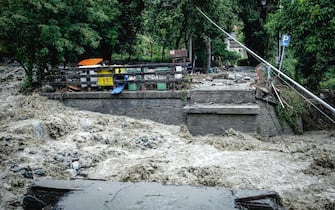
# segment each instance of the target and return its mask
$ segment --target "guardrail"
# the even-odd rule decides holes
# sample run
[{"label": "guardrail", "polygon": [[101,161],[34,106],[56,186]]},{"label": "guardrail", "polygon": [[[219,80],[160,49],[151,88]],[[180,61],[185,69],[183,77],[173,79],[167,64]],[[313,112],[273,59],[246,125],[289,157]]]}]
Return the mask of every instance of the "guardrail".
[{"label": "guardrail", "polygon": [[[140,85],[154,85],[159,86],[161,83],[166,85],[161,89],[166,89],[167,87],[176,88],[175,84],[182,84],[188,81],[185,77],[189,70],[187,63],[160,63],[158,64],[149,64],[127,65],[103,65],[85,66],[61,68],[45,76],[44,84],[47,84],[56,88],[63,88],[69,86],[75,86],[79,89],[85,91],[94,88],[99,89],[108,87],[113,88],[116,84],[128,82],[130,90],[137,90]],[[133,88],[135,84],[136,88]]]}]

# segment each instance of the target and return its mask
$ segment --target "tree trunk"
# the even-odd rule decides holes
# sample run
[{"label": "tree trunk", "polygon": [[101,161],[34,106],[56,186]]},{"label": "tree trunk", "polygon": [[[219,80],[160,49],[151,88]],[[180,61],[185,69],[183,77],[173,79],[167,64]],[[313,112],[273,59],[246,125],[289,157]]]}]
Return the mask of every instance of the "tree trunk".
[{"label": "tree trunk", "polygon": [[127,52],[128,50],[128,59],[126,60],[130,61],[131,60],[132,52],[132,44],[129,44],[128,48]]},{"label": "tree trunk", "polygon": [[190,35],[188,42],[189,46],[188,47],[188,54],[189,60],[192,64],[193,56],[193,50],[192,39],[192,35]]},{"label": "tree trunk", "polygon": [[211,42],[210,37],[207,36],[205,39],[205,48],[206,46],[205,53],[205,69],[206,73],[208,72],[211,66]]},{"label": "tree trunk", "polygon": [[26,65],[20,62],[23,67],[25,71],[25,80],[23,86],[24,89],[27,90],[32,87],[33,81],[33,70],[34,66],[31,64],[26,64]]},{"label": "tree trunk", "polygon": [[165,45],[163,45],[162,49],[162,53],[161,62],[163,62],[165,57]]},{"label": "tree trunk", "polygon": [[150,43],[150,60],[152,63],[153,59],[153,43]]}]

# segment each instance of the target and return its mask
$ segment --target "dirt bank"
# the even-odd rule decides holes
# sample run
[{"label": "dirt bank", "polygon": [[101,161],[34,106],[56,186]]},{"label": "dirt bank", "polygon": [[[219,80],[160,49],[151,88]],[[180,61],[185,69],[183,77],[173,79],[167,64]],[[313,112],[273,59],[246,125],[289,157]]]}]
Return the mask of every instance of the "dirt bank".
[{"label": "dirt bank", "polygon": [[280,136],[267,139],[238,132],[234,130],[228,130],[220,136],[192,137],[184,126],[168,126],[145,120],[137,120],[125,117],[106,115],[64,107],[61,102],[48,100],[36,94],[23,95],[18,92],[23,76],[21,67],[0,67],[0,162],[0,209],[20,209],[22,199],[27,187],[36,179],[59,179],[82,178],[103,179],[115,181],[151,181],[172,184],[180,184],[214,186],[245,189],[264,189],[277,191],[288,209],[335,209],[335,131],[326,131],[310,132],[300,136]]}]

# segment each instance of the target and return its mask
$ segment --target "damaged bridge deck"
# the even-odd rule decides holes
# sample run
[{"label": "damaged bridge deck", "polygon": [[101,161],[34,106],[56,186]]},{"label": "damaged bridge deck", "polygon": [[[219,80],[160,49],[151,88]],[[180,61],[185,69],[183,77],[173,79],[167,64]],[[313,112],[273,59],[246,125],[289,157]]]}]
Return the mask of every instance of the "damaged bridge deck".
[{"label": "damaged bridge deck", "polygon": [[210,210],[219,209],[231,210],[240,209],[248,209],[269,210],[274,209],[279,210],[284,209],[276,193],[264,190],[236,190],[213,187],[204,187],[184,186],[164,185],[157,183],[148,182],[130,183],[101,181],[83,180],[61,181],[51,180],[37,181],[30,189],[30,191],[26,194],[23,202],[25,210],[40,209],[48,206],[54,209],[72,210],[93,209],[139,209],[143,210],[154,209],[191,209],[195,210],[206,209]]},{"label": "damaged bridge deck", "polygon": [[268,136],[279,134],[275,128],[280,127],[279,123],[276,118],[275,114],[268,115],[272,110],[264,110],[263,108],[269,109],[270,105],[264,106],[261,101],[256,100],[256,88],[250,85],[254,82],[255,73],[251,71],[246,72],[230,72],[228,78],[217,78],[207,75],[210,79],[203,78],[198,80],[194,79],[191,88],[183,90],[147,91],[143,90],[131,91],[124,90],[120,95],[113,95],[106,91],[85,92],[45,93],[41,94],[49,98],[61,100],[65,105],[85,110],[100,112],[105,114],[122,115],[132,117],[138,119],[147,119],[166,124],[176,124],[174,125],[186,124],[193,135],[220,134],[226,130],[232,128],[239,131],[251,133],[257,133]]}]

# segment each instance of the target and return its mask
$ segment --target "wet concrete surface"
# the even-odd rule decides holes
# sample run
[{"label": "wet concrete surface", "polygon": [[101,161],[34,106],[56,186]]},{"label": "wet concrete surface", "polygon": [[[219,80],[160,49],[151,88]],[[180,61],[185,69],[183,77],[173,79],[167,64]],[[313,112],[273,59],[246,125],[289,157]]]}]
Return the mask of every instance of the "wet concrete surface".
[{"label": "wet concrete surface", "polygon": [[[52,209],[72,210],[93,209],[144,209],[148,210],[155,209],[190,209],[197,210],[204,209],[208,210],[220,209],[231,210],[240,209],[238,205],[249,200],[248,197],[252,200],[262,200],[264,206],[271,206],[275,205],[277,210],[282,207],[276,204],[276,198],[273,199],[274,203],[268,199],[264,200],[262,195],[271,195],[276,197],[276,193],[264,190],[235,190],[216,187],[202,187],[186,186],[164,185],[159,183],[145,182],[132,183],[83,180],[62,181],[50,180],[44,181],[39,181],[34,184],[26,195],[24,201],[25,209],[41,209],[42,205],[48,206],[52,206]],[[53,199],[58,196],[59,201]],[[52,200],[47,200],[52,196]],[[263,208],[267,210],[273,208]],[[63,195],[59,194],[63,191]],[[240,202],[236,203],[236,199]]]}]

